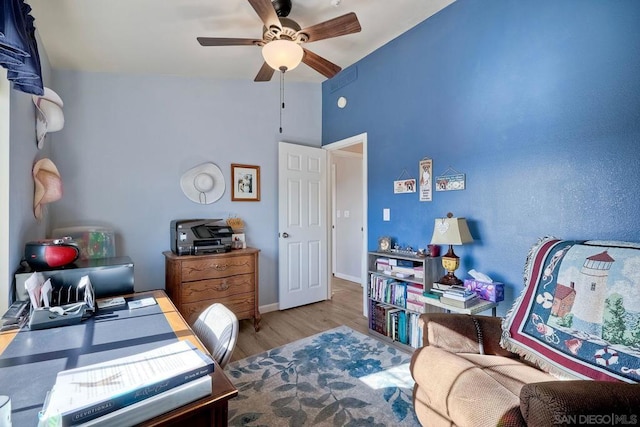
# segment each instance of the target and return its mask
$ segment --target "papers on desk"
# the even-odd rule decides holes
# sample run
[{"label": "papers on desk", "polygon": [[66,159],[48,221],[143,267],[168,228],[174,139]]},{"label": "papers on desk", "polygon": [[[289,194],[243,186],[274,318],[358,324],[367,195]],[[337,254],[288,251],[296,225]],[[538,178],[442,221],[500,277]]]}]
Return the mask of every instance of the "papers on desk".
[{"label": "papers on desk", "polygon": [[149,298],[145,298],[138,300],[129,301],[128,304],[128,308],[131,310],[139,308],[147,307],[153,305],[157,304],[156,303],[155,299],[152,297],[147,297]]},{"label": "papers on desk", "polygon": [[214,362],[208,355],[197,349],[187,341],[180,341],[148,352],[88,366],[59,372],[54,385],[48,396],[40,416],[39,426],[67,426],[85,423],[134,404],[141,403],[140,408],[146,408],[144,401],[149,398],[174,389],[213,372]]},{"label": "papers on desk", "polygon": [[[31,330],[44,329],[77,324],[94,313],[94,306],[95,294],[90,279],[88,275],[82,276],[77,285],[68,287],[60,286],[54,291],[50,278],[42,282],[42,273],[34,273],[25,281],[25,286],[29,294],[32,308],[29,320],[29,326]],[[55,299],[56,304],[52,304]]]},{"label": "papers on desk", "polygon": [[97,305],[99,309],[104,309],[114,307],[121,306],[126,304],[126,300],[122,297],[115,297],[111,298],[107,298],[99,300],[97,300]]}]

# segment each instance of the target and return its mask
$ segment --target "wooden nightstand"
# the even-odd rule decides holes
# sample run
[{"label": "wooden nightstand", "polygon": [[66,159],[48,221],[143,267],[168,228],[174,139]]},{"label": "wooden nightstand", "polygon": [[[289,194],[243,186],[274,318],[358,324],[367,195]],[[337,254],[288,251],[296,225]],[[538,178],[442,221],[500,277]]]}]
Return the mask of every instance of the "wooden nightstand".
[{"label": "wooden nightstand", "polygon": [[236,314],[239,320],[244,319],[253,319],[255,331],[259,330],[260,315],[258,305],[259,297],[258,276],[258,258],[259,250],[254,248],[246,248],[225,253],[191,256],[192,255],[179,256],[169,251],[163,253],[165,257],[165,287],[167,293],[187,322],[192,325],[202,311],[212,303],[218,302],[223,304]]}]

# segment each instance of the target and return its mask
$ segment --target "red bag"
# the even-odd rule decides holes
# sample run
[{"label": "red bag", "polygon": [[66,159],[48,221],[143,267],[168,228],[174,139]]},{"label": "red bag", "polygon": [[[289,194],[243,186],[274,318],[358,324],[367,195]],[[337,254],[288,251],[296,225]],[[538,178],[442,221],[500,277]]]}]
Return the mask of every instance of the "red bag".
[{"label": "red bag", "polygon": [[24,257],[29,266],[36,270],[59,267],[65,266],[72,263],[78,259],[80,251],[76,244],[69,240],[65,239],[46,239],[26,243]]}]

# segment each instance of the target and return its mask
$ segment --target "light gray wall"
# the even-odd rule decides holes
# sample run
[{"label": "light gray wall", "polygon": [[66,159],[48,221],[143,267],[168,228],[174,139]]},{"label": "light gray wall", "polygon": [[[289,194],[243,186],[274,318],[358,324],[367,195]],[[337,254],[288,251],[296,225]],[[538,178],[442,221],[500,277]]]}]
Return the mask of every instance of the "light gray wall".
[{"label": "light gray wall", "polygon": [[[55,70],[56,90],[64,100],[65,126],[52,144],[53,156],[63,178],[65,196],[49,208],[53,219],[51,228],[79,225],[111,226],[115,231],[117,255],[129,255],[135,263],[135,291],[164,288],[164,251],[170,250],[169,225],[173,218],[226,218],[232,214],[245,220],[248,245],[260,248],[260,305],[277,303],[277,142],[281,140],[319,146],[321,139],[321,88],[320,84],[285,83],[286,108],[283,112],[283,133],[279,134],[279,78],[267,83],[255,83],[251,81],[192,79],[169,76],[106,74]],[[179,178],[189,168],[206,161],[217,163],[225,177],[227,188],[221,200],[209,205],[199,205],[186,198],[180,189]],[[261,169],[261,202],[231,202],[230,163],[258,165]]]},{"label": "light gray wall", "polygon": [[[11,89],[9,105],[10,113],[9,121],[10,133],[9,156],[10,160],[9,173],[9,218],[0,217],[0,221],[9,221],[8,236],[0,236],[1,244],[8,244],[9,262],[9,269],[7,276],[0,277],[0,293],[4,301],[9,295],[9,286],[12,282],[14,273],[18,268],[24,252],[24,244],[29,241],[40,239],[45,237],[50,216],[46,214],[42,221],[36,221],[33,212],[34,185],[32,175],[32,168],[34,163],[41,158],[50,156],[50,142],[55,141],[57,134],[49,134],[42,150],[37,149],[35,134],[35,109],[31,95]],[[39,47],[39,51],[44,84],[55,90],[48,58],[43,48]]]}]

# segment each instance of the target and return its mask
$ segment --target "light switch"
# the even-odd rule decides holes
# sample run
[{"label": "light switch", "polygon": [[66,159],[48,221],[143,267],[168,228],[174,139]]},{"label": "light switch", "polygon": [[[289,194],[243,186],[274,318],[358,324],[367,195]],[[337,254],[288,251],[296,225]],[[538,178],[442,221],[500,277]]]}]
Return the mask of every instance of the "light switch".
[{"label": "light switch", "polygon": [[390,209],[388,208],[384,208],[383,211],[383,221],[390,221]]},{"label": "light switch", "polygon": [[341,216],[341,212],[342,211],[338,210],[336,212],[336,218],[340,218]]}]

